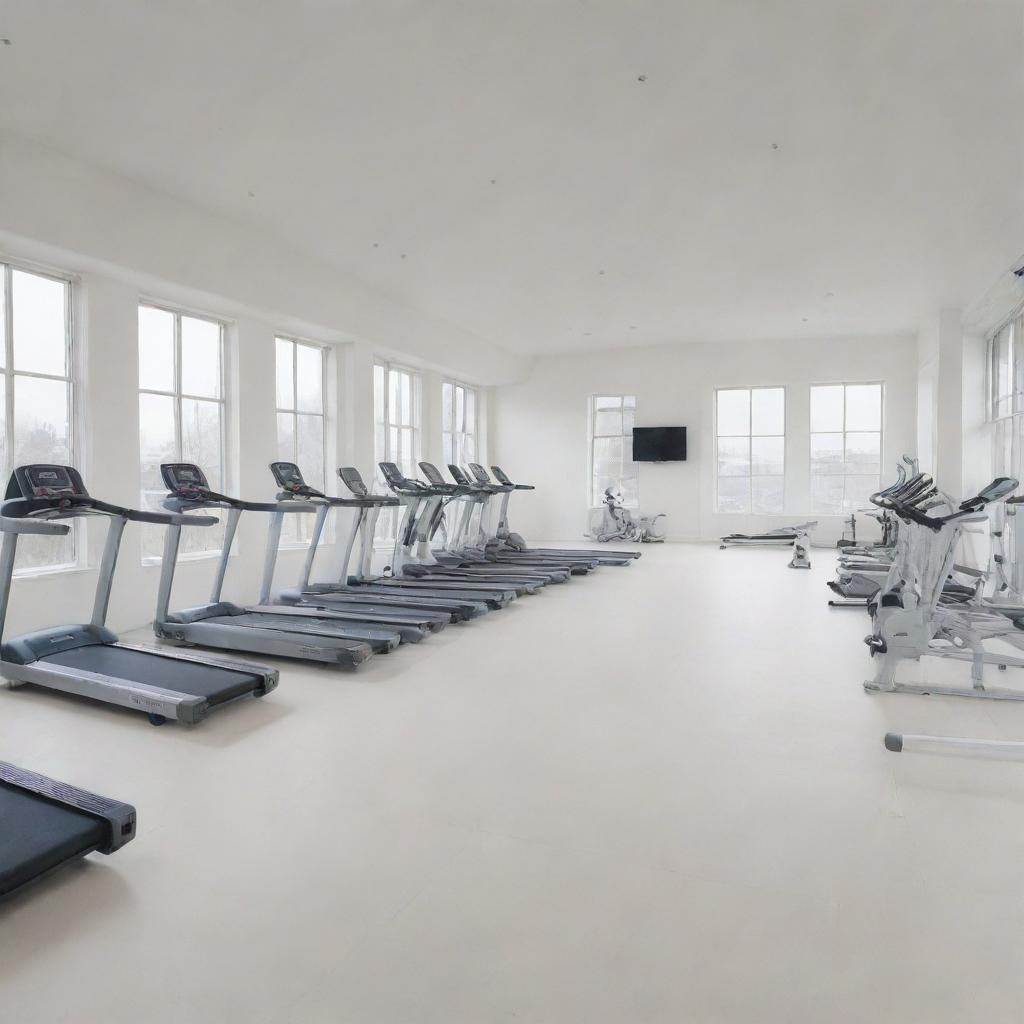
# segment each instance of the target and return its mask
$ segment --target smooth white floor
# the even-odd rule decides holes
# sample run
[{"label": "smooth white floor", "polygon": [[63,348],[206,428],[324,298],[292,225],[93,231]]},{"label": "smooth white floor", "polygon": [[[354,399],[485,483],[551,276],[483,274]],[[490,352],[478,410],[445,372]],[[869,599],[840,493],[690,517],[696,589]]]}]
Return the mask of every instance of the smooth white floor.
[{"label": "smooth white floor", "polygon": [[4,758],[137,804],[140,836],[122,852],[65,872],[0,909],[0,1020],[13,1024],[151,1021],[393,1024],[784,1022],[1019,1022],[1024,1014],[1024,766],[892,755],[881,746],[887,728],[1024,738],[1024,706],[864,693],[867,619],[860,611],[828,610],[824,584],[834,555],[817,550],[812,573],[789,571],[786,552],[675,545],[651,548],[629,569],[608,568],[371,663],[354,676],[283,662],[281,688],[266,699],[226,709],[197,728],[151,728],[144,718],[25,689],[0,693],[0,745]]}]

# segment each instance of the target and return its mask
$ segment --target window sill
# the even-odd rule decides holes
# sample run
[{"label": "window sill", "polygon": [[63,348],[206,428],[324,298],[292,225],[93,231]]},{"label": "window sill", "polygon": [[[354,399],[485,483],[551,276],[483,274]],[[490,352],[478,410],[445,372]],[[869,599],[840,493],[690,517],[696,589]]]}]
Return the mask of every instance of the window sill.
[{"label": "window sill", "polygon": [[[178,555],[177,564],[181,564],[189,562],[199,562],[219,559],[221,555],[220,550],[215,551],[187,553]],[[162,557],[153,556],[141,559],[143,567],[161,566],[163,561]],[[233,551],[229,557],[233,558],[237,557],[237,552]]]},{"label": "window sill", "polygon": [[52,577],[68,575],[84,574],[92,571],[90,567],[72,563],[68,564],[16,570],[13,577],[14,581],[44,579]]}]

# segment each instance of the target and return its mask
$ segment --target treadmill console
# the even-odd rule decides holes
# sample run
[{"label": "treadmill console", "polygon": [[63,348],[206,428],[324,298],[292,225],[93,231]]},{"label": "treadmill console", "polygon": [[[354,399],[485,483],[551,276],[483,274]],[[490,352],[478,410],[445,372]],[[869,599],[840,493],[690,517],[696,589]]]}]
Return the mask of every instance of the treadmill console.
[{"label": "treadmill console", "polygon": [[193,464],[179,463],[161,464],[161,475],[166,486],[171,493],[190,495],[210,491],[209,483],[201,469]]},{"label": "treadmill console", "polygon": [[393,487],[400,487],[405,484],[406,478],[396,463],[392,462],[380,462],[379,466],[386,482]]},{"label": "treadmill console", "polygon": [[446,482],[440,472],[434,464],[425,461],[418,464],[429,484],[436,486],[440,485],[445,486]]},{"label": "treadmill console", "polygon": [[31,498],[73,498],[88,497],[88,493],[80,475],[73,467],[50,464],[33,464],[17,467],[13,472],[9,482],[6,494],[6,499]]},{"label": "treadmill console", "polygon": [[354,467],[349,466],[339,468],[337,473],[351,493],[357,497],[366,497],[370,494],[358,470]]},{"label": "treadmill console", "polygon": [[465,486],[472,486],[472,484],[468,477],[462,468],[454,464],[448,464],[449,471],[456,483]]},{"label": "treadmill console", "polygon": [[492,464],[491,470],[496,480],[503,486],[511,486],[512,482],[505,472],[498,466]]},{"label": "treadmill console", "polygon": [[490,484],[491,482],[486,470],[479,464],[475,463],[469,463],[469,468],[478,482],[482,484]]},{"label": "treadmill console", "polygon": [[323,493],[307,485],[297,464],[289,462],[278,461],[270,463],[270,467],[277,485],[284,491],[298,496],[315,497],[324,497]]}]

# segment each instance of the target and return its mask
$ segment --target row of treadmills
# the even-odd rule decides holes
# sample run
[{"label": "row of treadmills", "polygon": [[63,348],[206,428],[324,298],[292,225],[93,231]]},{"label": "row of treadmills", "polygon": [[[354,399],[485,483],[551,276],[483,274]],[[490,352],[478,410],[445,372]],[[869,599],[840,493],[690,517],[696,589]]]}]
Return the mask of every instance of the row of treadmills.
[{"label": "row of treadmills", "polygon": [[[486,615],[525,595],[605,565],[629,565],[638,552],[530,548],[507,526],[510,495],[532,487],[512,482],[499,467],[449,465],[450,481],[431,463],[419,463],[425,480],[408,479],[394,462],[379,464],[392,495],[372,493],[354,467],[337,470],[349,494],[331,497],[307,484],[295,463],[275,462],[270,466],[278,492],[273,502],[251,502],[214,492],[200,467],[182,462],[160,467],[168,492],[161,512],[126,508],[93,498],[76,468],[56,465],[24,465],[13,472],[0,511],[0,639],[6,619],[20,535],[64,536],[70,520],[101,515],[109,524],[89,623],[49,627],[0,641],[0,675],[13,687],[28,684],[140,711],[156,726],[171,720],[197,724],[212,710],[245,697],[262,697],[278,685],[278,670],[260,664],[191,650],[198,647],[320,662],[351,669],[402,644],[417,643],[449,625]],[[110,854],[135,837],[136,808],[0,761],[0,899],[91,851]],[[163,526],[166,532],[153,630],[179,649],[123,643],[105,624],[123,531],[129,522]],[[193,608],[170,609],[183,529],[210,528],[222,522],[223,537],[209,601]],[[260,512],[270,515],[260,594],[255,604],[242,606],[222,599],[233,543],[242,512]],[[275,591],[274,578],[286,517],[306,517],[291,535],[309,538],[297,585]],[[338,509],[351,510],[349,532],[337,531],[334,564],[323,581],[312,578]],[[374,539],[383,516],[395,538],[390,566],[373,574]]]}]

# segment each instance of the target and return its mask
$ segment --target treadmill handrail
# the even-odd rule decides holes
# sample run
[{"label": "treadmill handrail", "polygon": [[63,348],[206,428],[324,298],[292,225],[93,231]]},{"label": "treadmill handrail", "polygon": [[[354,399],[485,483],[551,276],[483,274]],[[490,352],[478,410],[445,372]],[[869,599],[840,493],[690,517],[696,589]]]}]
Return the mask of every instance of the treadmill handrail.
[{"label": "treadmill handrail", "polygon": [[[56,519],[75,518],[95,514],[107,515],[135,522],[162,525],[184,524],[206,526],[217,524],[216,518],[208,516],[191,516],[185,517],[173,513],[136,509],[115,505],[90,496],[56,496],[51,498],[38,497],[9,499],[0,504],[0,517],[19,522],[51,522]],[[66,533],[69,528],[63,525],[59,531],[2,528],[7,532],[34,533]]]},{"label": "treadmill handrail", "polygon": [[16,518],[0,514],[0,532],[16,534],[34,534],[56,536],[62,536],[70,533],[70,525],[47,520],[28,518]]}]

